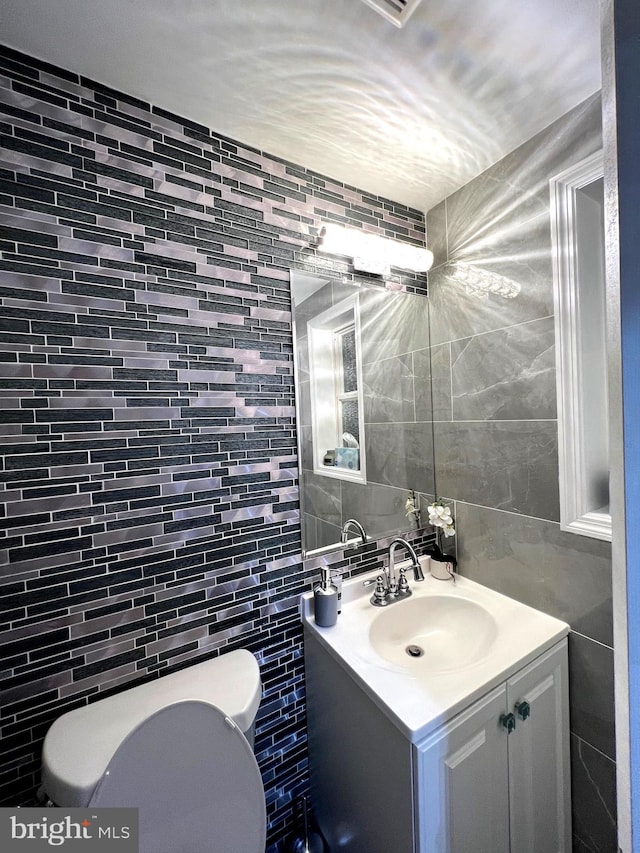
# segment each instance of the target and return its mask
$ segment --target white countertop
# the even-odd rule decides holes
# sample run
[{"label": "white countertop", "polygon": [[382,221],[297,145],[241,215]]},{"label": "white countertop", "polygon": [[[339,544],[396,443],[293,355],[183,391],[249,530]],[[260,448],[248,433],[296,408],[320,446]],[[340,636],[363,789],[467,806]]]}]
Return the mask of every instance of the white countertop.
[{"label": "white countertop", "polygon": [[[374,586],[364,587],[362,582],[380,575],[380,569],[343,582],[342,611],[335,626],[328,628],[318,627],[313,620],[313,592],[301,597],[301,617],[305,628],[350,675],[366,694],[412,742],[416,743],[475,700],[489,691],[564,638],[570,630],[566,623],[493,591],[464,577],[456,575],[456,582],[438,580],[426,574],[424,582],[416,583],[408,572],[412,594],[407,603],[424,596],[462,597],[474,602],[491,614],[497,627],[496,638],[479,659],[452,670],[429,671],[428,646],[424,658],[413,659],[407,656],[404,664],[392,663],[376,653],[368,638],[372,623],[381,612],[403,607],[403,600],[383,608],[375,607],[370,602]],[[460,631],[461,641],[473,647],[474,638],[464,634],[464,628]]]}]

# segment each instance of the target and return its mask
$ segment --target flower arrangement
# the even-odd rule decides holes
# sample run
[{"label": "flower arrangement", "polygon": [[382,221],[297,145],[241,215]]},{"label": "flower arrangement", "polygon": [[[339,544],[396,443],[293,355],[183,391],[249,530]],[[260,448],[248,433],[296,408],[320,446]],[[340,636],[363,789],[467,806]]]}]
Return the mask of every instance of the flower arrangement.
[{"label": "flower arrangement", "polygon": [[436,498],[432,504],[428,505],[428,520],[431,525],[442,529],[444,536],[448,537],[454,535],[455,531],[455,522],[451,512],[451,507],[441,499]]}]

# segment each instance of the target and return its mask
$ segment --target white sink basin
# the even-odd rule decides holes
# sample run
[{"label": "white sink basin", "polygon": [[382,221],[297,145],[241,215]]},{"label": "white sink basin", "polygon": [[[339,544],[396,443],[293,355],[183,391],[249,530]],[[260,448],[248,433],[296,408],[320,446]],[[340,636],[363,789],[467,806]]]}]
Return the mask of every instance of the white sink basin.
[{"label": "white sink basin", "polygon": [[[342,611],[335,626],[327,628],[316,626],[313,616],[313,594],[302,595],[301,614],[305,629],[305,643],[319,643],[402,732],[415,743],[551,647],[568,634],[567,624],[491,590],[464,577],[456,576],[456,582],[439,580],[427,575],[423,582],[410,581],[412,596],[381,608],[371,605],[371,588],[362,584],[381,574],[379,569],[344,582]],[[413,645],[424,653],[414,658],[406,650]]]},{"label": "white sink basin", "polygon": [[439,672],[463,668],[471,665],[487,655],[498,637],[498,627],[495,619],[485,607],[467,598],[442,594],[429,596],[412,597],[381,609],[373,618],[369,632],[369,640],[374,650],[382,657],[391,662],[416,670]]}]

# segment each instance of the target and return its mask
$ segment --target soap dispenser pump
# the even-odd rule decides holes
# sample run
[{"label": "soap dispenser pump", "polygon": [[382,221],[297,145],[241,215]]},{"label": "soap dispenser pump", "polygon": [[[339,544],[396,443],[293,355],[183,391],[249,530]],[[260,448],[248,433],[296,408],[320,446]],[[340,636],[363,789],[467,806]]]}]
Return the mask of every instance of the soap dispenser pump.
[{"label": "soap dispenser pump", "polygon": [[330,627],[336,624],[338,612],[338,591],[331,578],[331,572],[329,567],[322,567],[321,572],[321,580],[314,590],[314,615],[315,623],[322,627]]}]

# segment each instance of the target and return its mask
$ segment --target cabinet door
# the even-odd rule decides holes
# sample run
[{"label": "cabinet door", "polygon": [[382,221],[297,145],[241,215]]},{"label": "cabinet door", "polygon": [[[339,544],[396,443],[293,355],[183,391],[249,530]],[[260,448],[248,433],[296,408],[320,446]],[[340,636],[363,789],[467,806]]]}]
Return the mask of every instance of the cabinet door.
[{"label": "cabinet door", "polygon": [[484,697],[424,741],[416,745],[416,783],[418,852],[423,853],[509,853],[508,741],[509,737],[500,720],[506,709],[506,687],[502,685]]},{"label": "cabinet door", "polygon": [[[565,640],[509,680],[507,684],[508,709],[516,716],[516,729],[509,738],[509,768],[511,815],[511,850],[515,853],[570,853],[571,849],[567,644]],[[523,702],[529,703],[519,712],[517,705]]]}]

